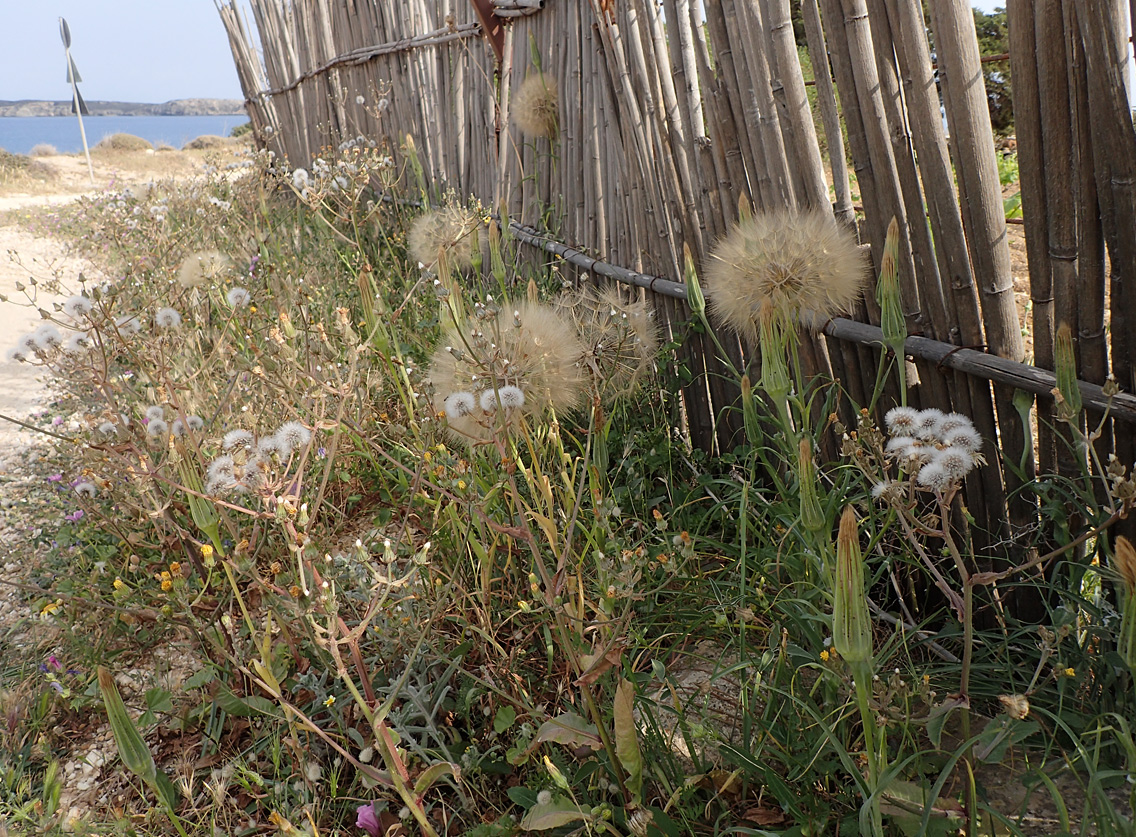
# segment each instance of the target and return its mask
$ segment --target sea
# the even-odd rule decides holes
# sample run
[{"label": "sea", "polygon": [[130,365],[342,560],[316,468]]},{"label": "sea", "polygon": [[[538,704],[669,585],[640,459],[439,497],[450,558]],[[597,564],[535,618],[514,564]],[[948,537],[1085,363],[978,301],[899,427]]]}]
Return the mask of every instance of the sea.
[{"label": "sea", "polygon": [[[143,138],[154,144],[163,143],[179,149],[196,137],[204,135],[228,136],[232,130],[248,121],[244,113],[218,116],[87,116],[82,119],[89,147],[94,147],[102,138],[117,133],[128,133]],[[37,144],[50,144],[61,153],[82,152],[83,147],[77,118],[73,116],[0,117],[0,148],[12,153],[27,154]]]}]

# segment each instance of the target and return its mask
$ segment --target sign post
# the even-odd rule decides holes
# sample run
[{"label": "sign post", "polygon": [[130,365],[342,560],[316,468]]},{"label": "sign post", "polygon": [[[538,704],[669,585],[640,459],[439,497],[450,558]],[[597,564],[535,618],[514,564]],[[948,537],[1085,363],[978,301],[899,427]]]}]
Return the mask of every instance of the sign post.
[{"label": "sign post", "polygon": [[93,187],[95,184],[92,163],[82,119],[83,114],[89,115],[89,111],[78,90],[77,84],[81,79],[70,52],[71,38],[69,27],[65,19],[59,17],[61,37],[64,45],[67,64],[67,80],[72,89],[72,112],[77,115],[81,137],[88,166],[89,175]]}]

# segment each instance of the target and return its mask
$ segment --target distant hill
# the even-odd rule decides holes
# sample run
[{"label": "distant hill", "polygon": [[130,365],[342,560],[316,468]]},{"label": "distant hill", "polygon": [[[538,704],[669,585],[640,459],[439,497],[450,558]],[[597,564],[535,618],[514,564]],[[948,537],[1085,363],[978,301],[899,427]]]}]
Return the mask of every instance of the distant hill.
[{"label": "distant hill", "polygon": [[[233,99],[178,99],[159,104],[118,102],[87,100],[86,103],[92,116],[185,116],[208,115],[236,115],[245,113],[243,101]],[[30,100],[8,101],[0,100],[0,117],[59,116],[71,115],[71,101],[42,101]]]}]

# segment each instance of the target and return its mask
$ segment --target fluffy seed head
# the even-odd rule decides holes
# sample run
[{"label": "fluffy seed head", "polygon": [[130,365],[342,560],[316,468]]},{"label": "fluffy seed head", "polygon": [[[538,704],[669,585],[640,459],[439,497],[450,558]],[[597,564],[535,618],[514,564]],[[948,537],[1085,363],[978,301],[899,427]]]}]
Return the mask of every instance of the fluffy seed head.
[{"label": "fluffy seed head", "polygon": [[169,431],[169,427],[166,421],[162,419],[151,419],[147,425],[147,435],[153,438],[158,438],[165,437]]},{"label": "fluffy seed head", "polygon": [[478,405],[473,393],[462,391],[447,395],[443,402],[443,409],[448,419],[456,421],[472,414]]},{"label": "fluffy seed head", "polygon": [[901,456],[906,455],[907,449],[913,445],[916,441],[913,437],[907,436],[894,436],[889,441],[884,451],[888,454]]},{"label": "fluffy seed head", "polygon": [[952,412],[945,415],[939,425],[940,436],[945,437],[956,430],[962,429],[973,431],[974,427],[973,422],[966,416],[959,413]]},{"label": "fluffy seed head", "polygon": [[275,437],[281,449],[281,455],[286,455],[306,445],[311,440],[311,431],[299,422],[293,421],[284,424],[277,430]]},{"label": "fluffy seed head", "polygon": [[100,424],[98,428],[98,432],[106,436],[112,436],[117,435],[117,428],[115,424],[108,421]]},{"label": "fluffy seed head", "polygon": [[940,466],[947,474],[949,478],[955,481],[960,480],[973,469],[975,462],[973,457],[969,451],[961,447],[948,446],[937,452],[932,459],[932,463]]},{"label": "fluffy seed head", "polygon": [[849,231],[837,225],[830,212],[818,210],[802,212],[784,210],[753,215],[737,224],[715,247],[703,281],[704,293],[714,311],[732,328],[756,343],[762,321],[775,319],[818,326],[837,313],[849,310],[859,297],[868,275],[866,262]]},{"label": "fluffy seed head", "polygon": [[653,367],[658,348],[658,337],[653,312],[644,300],[625,301],[618,288],[610,287],[599,292],[587,291],[566,298],[561,303],[574,322],[585,351],[580,363],[591,378],[594,390],[606,399],[629,393]]},{"label": "fluffy seed head", "polygon": [[943,466],[936,462],[930,462],[921,468],[917,477],[918,484],[928,489],[940,492],[946,491],[952,483],[952,479]]},{"label": "fluffy seed head", "polygon": [[973,454],[977,453],[981,450],[983,442],[980,434],[972,428],[966,428],[960,427],[944,434],[942,439],[943,443],[951,447],[961,448]]},{"label": "fluffy seed head", "polygon": [[222,441],[222,447],[226,450],[231,450],[239,446],[251,446],[254,437],[252,433],[243,429],[235,429],[225,434]]},{"label": "fluffy seed head", "polygon": [[115,325],[120,334],[125,337],[131,337],[136,335],[141,331],[142,327],[139,318],[135,315],[126,315],[116,318]]},{"label": "fluffy seed head", "polygon": [[251,299],[251,295],[247,289],[240,287],[233,287],[226,293],[226,299],[231,308],[236,308],[243,307],[249,303]]},{"label": "fluffy seed head", "polygon": [[918,412],[911,407],[895,407],[887,412],[885,416],[885,423],[890,433],[894,436],[911,436],[915,429]]},{"label": "fluffy seed head", "polygon": [[81,332],[73,332],[65,342],[62,348],[65,353],[70,354],[77,354],[90,348],[91,342],[90,337],[87,333]]},{"label": "fluffy seed head", "polygon": [[97,488],[94,483],[86,480],[75,485],[74,488],[75,492],[79,495],[90,499],[95,497],[97,493]]},{"label": "fluffy seed head", "polygon": [[180,438],[186,435],[187,430],[184,422],[180,419],[175,419],[171,426],[171,432],[173,436]]},{"label": "fluffy seed head", "polygon": [[29,354],[24,348],[17,346],[6,351],[6,358],[8,361],[25,362]]},{"label": "fluffy seed head", "polygon": [[[571,322],[559,309],[549,305],[527,301],[514,306],[506,306],[494,317],[479,321],[471,333],[463,335],[453,326],[447,331],[432,359],[428,377],[436,391],[435,410],[448,412],[449,428],[455,437],[469,441],[487,440],[498,420],[485,420],[474,411],[462,416],[452,416],[446,409],[446,397],[459,393],[471,393],[495,386],[499,392],[512,385],[523,392],[523,406],[510,410],[506,417],[511,422],[521,415],[539,415],[547,410],[566,411],[576,407],[584,393],[587,381],[580,362],[585,350]],[[461,351],[447,351],[445,347],[466,347]]]},{"label": "fluffy seed head", "polygon": [[158,310],[155,315],[155,325],[160,329],[173,329],[180,326],[182,319],[180,313],[174,309],[169,307],[165,307]]},{"label": "fluffy seed head", "polygon": [[559,134],[559,100],[556,79],[543,73],[537,72],[528,76],[513,95],[511,106],[511,112],[514,120],[525,136],[552,138]]},{"label": "fluffy seed head", "polygon": [[917,436],[922,439],[934,439],[939,437],[941,425],[944,415],[940,410],[933,408],[929,408],[921,411],[917,414],[916,425]]},{"label": "fluffy seed head", "polygon": [[150,421],[160,420],[164,419],[164,408],[159,405],[153,405],[146,408],[144,415]]},{"label": "fluffy seed head", "polygon": [[77,320],[86,316],[93,310],[93,303],[88,297],[81,295],[75,295],[70,297],[63,303],[62,307],[65,314],[72,318]]},{"label": "fluffy seed head", "polygon": [[417,261],[430,267],[443,261],[448,268],[467,269],[472,263],[474,245],[479,246],[478,235],[481,224],[475,213],[458,206],[449,206],[441,209],[430,211],[418,217],[413,223],[408,235],[407,247],[410,253]]},{"label": "fluffy seed head", "polygon": [[197,432],[202,429],[204,425],[204,420],[200,417],[196,415],[190,415],[186,417],[186,424],[189,430]]},{"label": "fluffy seed head", "polygon": [[261,457],[265,458],[269,457],[274,453],[282,457],[287,456],[287,452],[284,449],[279,438],[275,436],[268,436],[258,440],[255,448],[257,458]]},{"label": "fluffy seed head", "polygon": [[38,327],[32,336],[39,348],[45,351],[50,349],[59,347],[62,343],[62,336],[58,329],[49,324],[45,324]]},{"label": "fluffy seed head", "polygon": [[211,462],[207,470],[207,474],[210,478],[214,477],[225,476],[232,478],[235,472],[235,464],[232,456],[226,454],[218,457]]},{"label": "fluffy seed head", "polygon": [[224,274],[232,264],[229,257],[217,250],[208,250],[191,254],[184,259],[179,268],[178,275],[178,282],[184,288],[200,287]]}]

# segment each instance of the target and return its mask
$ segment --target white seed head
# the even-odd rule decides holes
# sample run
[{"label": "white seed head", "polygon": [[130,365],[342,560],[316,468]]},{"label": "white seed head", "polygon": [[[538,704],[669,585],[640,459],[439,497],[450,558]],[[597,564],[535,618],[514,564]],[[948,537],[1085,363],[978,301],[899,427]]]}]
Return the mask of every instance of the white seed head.
[{"label": "white seed head", "polygon": [[476,401],[474,395],[468,392],[461,391],[453,393],[447,396],[443,403],[443,409],[449,419],[458,419],[463,418],[471,414],[476,409]]},{"label": "white seed head", "polygon": [[155,316],[155,325],[159,328],[164,330],[177,328],[181,323],[182,319],[180,313],[174,309],[169,307],[165,307],[158,310]]},{"label": "white seed head", "polygon": [[239,446],[250,446],[253,441],[253,434],[247,430],[241,429],[235,429],[225,434],[222,441],[222,447],[226,450],[231,450]]},{"label": "white seed head", "polygon": [[164,408],[159,405],[153,405],[146,408],[145,415],[146,418],[151,421],[164,419]]},{"label": "white seed head", "polygon": [[889,432],[894,436],[911,436],[916,427],[919,412],[909,407],[895,407],[886,413],[885,422]]},{"label": "white seed head", "polygon": [[251,299],[251,295],[247,289],[240,287],[233,287],[226,293],[226,299],[229,305],[233,308],[243,307],[249,303]]}]

